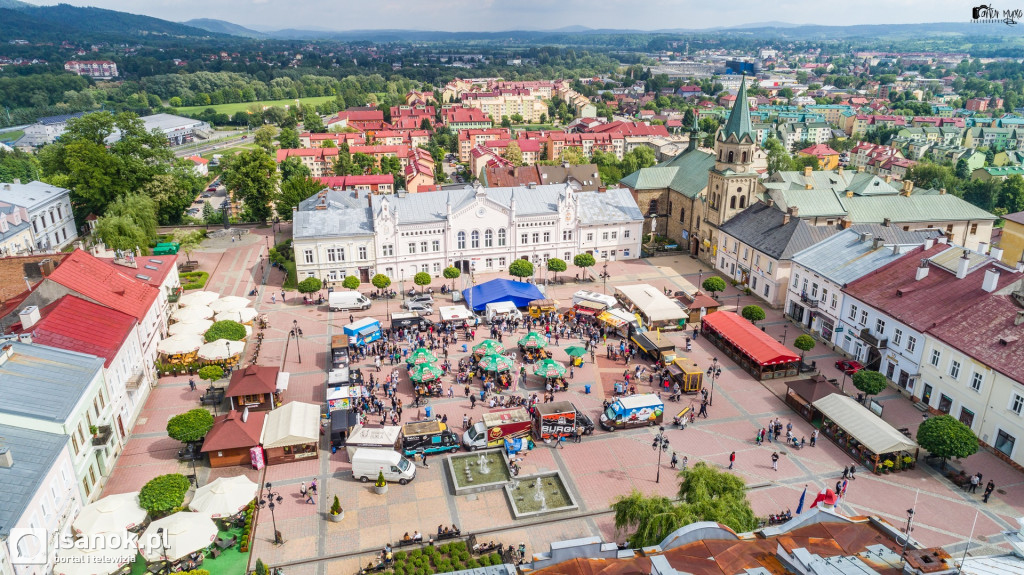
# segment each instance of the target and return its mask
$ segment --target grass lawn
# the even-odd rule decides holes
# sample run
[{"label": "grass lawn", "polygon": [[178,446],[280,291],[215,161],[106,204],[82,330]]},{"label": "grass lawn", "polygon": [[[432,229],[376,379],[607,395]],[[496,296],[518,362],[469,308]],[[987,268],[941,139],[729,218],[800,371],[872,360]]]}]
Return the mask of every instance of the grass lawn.
[{"label": "grass lawn", "polygon": [[[223,113],[232,115],[240,111],[247,111],[249,107],[255,104],[271,107],[275,106],[282,107],[295,105],[295,100],[291,99],[284,99],[282,100],[275,100],[225,104],[205,106],[190,106],[177,108],[177,112],[186,114],[193,113],[200,113],[208,108],[212,108],[218,113]],[[301,98],[300,100],[303,105],[317,105],[327,101],[333,100],[335,96],[323,96],[321,97],[313,97]]]},{"label": "grass lawn", "polygon": [[295,262],[290,260],[285,260],[284,266],[287,272],[287,278],[282,287],[289,289],[297,289],[297,275]]},{"label": "grass lawn", "polygon": [[12,142],[17,140],[24,136],[24,130],[14,130],[12,131],[0,132],[0,141],[7,142]]}]

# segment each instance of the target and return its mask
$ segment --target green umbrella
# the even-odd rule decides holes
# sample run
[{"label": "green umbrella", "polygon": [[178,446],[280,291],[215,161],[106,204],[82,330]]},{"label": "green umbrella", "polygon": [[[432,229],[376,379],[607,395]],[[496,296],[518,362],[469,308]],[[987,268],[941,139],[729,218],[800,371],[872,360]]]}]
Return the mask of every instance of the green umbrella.
[{"label": "green umbrella", "polygon": [[505,356],[498,354],[489,354],[482,358],[479,363],[480,368],[486,371],[492,371],[501,372],[510,370],[512,366],[512,360]]},{"label": "green umbrella", "polygon": [[413,365],[419,365],[425,363],[431,363],[437,361],[437,357],[431,352],[425,348],[421,347],[412,352],[406,361]]},{"label": "green umbrella", "polygon": [[439,367],[431,363],[423,363],[413,368],[410,372],[410,378],[413,382],[420,383],[430,382],[439,379],[443,374],[443,370]]},{"label": "green umbrella", "polygon": [[571,357],[583,357],[586,353],[586,349],[582,347],[578,346],[572,346],[565,348],[565,352]]},{"label": "green umbrella", "polygon": [[547,378],[561,377],[565,375],[567,369],[553,359],[544,359],[538,363],[534,371],[534,375],[541,376]]},{"label": "green umbrella", "polygon": [[528,348],[546,348],[547,342],[541,334],[531,331],[518,341],[518,345]]},{"label": "green umbrella", "polygon": [[472,347],[473,352],[484,355],[500,353],[504,350],[504,345],[492,339],[487,339]]}]

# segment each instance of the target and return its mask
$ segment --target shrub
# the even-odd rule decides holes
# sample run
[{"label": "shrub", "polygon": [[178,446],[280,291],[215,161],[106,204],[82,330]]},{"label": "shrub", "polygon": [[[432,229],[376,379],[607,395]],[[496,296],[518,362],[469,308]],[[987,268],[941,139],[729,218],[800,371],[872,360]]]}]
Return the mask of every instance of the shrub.
[{"label": "shrub", "polygon": [[494,552],[490,554],[490,564],[493,565],[499,565],[503,562],[500,556],[497,552]]},{"label": "shrub", "polygon": [[189,479],[183,475],[175,473],[158,476],[151,480],[142,487],[139,496],[140,506],[156,518],[167,514],[177,507],[181,506],[190,485]]},{"label": "shrub", "polygon": [[333,499],[333,502],[330,509],[330,513],[333,515],[339,515],[343,510],[340,503],[339,499],[336,494]]},{"label": "shrub", "polygon": [[195,271],[191,272],[185,272],[180,274],[180,281],[182,281],[182,290],[202,289],[205,285],[209,276],[209,272],[199,271]]},{"label": "shrub", "polygon": [[174,416],[168,420],[166,428],[168,435],[172,438],[184,442],[195,442],[200,440],[209,432],[213,425],[214,421],[213,415],[204,408],[197,408],[187,412]]},{"label": "shrub", "polygon": [[475,559],[470,559],[470,560],[466,562],[466,567],[472,569],[478,568],[481,566],[479,562]]},{"label": "shrub", "polygon": [[399,551],[394,554],[394,560],[397,562],[395,563],[404,561],[407,557],[408,556],[406,552],[404,551]]},{"label": "shrub", "polygon": [[222,367],[215,365],[202,366],[198,371],[198,375],[200,379],[212,382],[224,377],[224,371]]},{"label": "shrub", "polygon": [[723,292],[726,288],[725,281],[720,277],[716,276],[712,276],[705,279],[701,285],[704,290],[712,293],[712,298],[718,292]]},{"label": "shrub", "polygon": [[360,284],[359,278],[355,276],[348,276],[343,279],[342,285],[345,289],[354,290],[358,288]]},{"label": "shrub", "polygon": [[742,317],[743,317],[752,323],[756,324],[756,322],[764,320],[766,315],[763,309],[756,305],[748,305],[742,308],[741,313]]},{"label": "shrub", "polygon": [[299,282],[297,286],[298,292],[306,294],[318,292],[322,287],[322,283],[320,279],[313,277],[308,277]]},{"label": "shrub", "polygon": [[214,323],[207,331],[204,336],[206,343],[220,339],[226,339],[234,341],[241,341],[245,339],[246,335],[246,331],[245,326],[238,322],[230,320],[222,320]]}]

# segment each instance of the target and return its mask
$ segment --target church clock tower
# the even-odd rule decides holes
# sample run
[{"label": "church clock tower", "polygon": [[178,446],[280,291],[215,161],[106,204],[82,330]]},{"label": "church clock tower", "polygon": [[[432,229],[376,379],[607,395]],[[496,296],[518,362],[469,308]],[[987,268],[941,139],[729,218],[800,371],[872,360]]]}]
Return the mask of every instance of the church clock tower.
[{"label": "church clock tower", "polygon": [[708,184],[704,201],[704,220],[705,226],[701,226],[701,259],[713,263],[717,252],[718,228],[736,214],[744,210],[755,200],[758,175],[752,168],[754,154],[757,147],[751,123],[745,81],[743,77],[735,102],[725,126],[720,128],[715,139],[715,165],[708,173]]}]

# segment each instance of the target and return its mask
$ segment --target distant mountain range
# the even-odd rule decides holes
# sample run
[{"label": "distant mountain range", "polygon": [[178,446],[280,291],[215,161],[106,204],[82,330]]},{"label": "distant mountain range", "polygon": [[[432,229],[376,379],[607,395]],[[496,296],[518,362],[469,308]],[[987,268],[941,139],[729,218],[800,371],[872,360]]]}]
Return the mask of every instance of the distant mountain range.
[{"label": "distant mountain range", "polygon": [[0,0],[0,37],[7,39],[24,39],[32,41],[60,41],[78,38],[89,39],[122,39],[159,36],[174,38],[205,38],[213,35],[210,31],[178,23],[151,17],[104,9],[78,7],[62,4],[51,6],[37,6],[14,0]]},{"label": "distant mountain range", "polygon": [[[257,31],[226,21],[214,19],[201,18],[182,22],[184,25],[208,31],[213,33],[252,38],[267,38],[271,36],[266,33]],[[5,0],[7,1],[16,1],[18,0]]]}]

